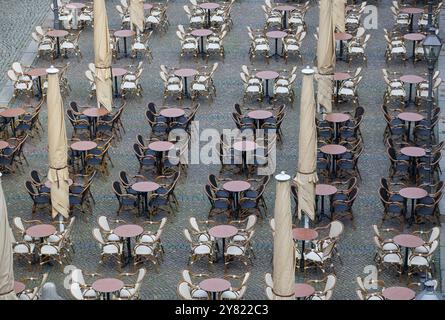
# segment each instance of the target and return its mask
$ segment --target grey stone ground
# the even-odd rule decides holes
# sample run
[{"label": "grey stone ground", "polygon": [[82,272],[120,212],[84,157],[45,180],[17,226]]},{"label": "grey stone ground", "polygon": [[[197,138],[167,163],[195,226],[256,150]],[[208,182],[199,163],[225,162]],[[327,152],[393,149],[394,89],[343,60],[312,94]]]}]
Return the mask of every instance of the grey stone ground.
[{"label": "grey stone ground", "polygon": [[[380,177],[386,176],[389,163],[382,140],[384,123],[380,108],[385,87],[381,72],[385,65],[383,54],[384,50],[383,28],[391,28],[393,22],[388,2],[379,2],[378,30],[369,30],[372,36],[368,48],[368,63],[359,92],[361,104],[366,110],[362,130],[364,135],[365,151],[362,155],[359,164],[363,179],[354,209],[357,229],[353,230],[349,222],[345,223],[346,229],[339,248],[344,264],[334,261],[338,282],[333,299],[357,299],[355,277],[363,274],[363,268],[373,263],[374,246],[372,240],[371,224],[380,222],[382,208],[377,193]],[[93,184],[93,193],[97,203],[92,216],[87,222],[79,214],[74,233],[76,253],[72,264],[89,272],[98,270],[110,276],[116,273],[112,267],[99,267],[99,249],[91,234],[92,228],[96,226],[96,219],[100,214],[114,217],[117,203],[111,191],[111,182],[117,179],[119,170],[135,173],[138,167],[131,148],[137,134],[149,135],[148,126],[143,116],[148,101],[162,102],[162,83],[158,75],[160,63],[170,66],[194,66],[194,62],[188,59],[178,60],[179,44],[175,34],[177,24],[187,25],[187,19],[182,7],[188,0],[171,1],[168,13],[171,26],[165,36],[156,35],[151,42],[154,60],[152,64],[146,64],[142,78],[144,93],[143,99],[130,98],[123,116],[124,125],[127,131],[123,138],[110,152],[115,166],[110,176],[105,178],[99,177]],[[188,218],[193,215],[201,219],[207,217],[208,205],[203,189],[208,173],[218,173],[218,166],[190,165],[188,176],[180,181],[176,192],[179,196],[180,210],[176,217],[169,218],[163,240],[166,251],[166,258],[157,275],[149,265],[149,273],[141,295],[145,299],[176,299],[176,285],[180,278],[180,271],[187,266],[188,247],[182,235],[182,229],[188,225]],[[241,0],[235,6],[233,12],[234,27],[225,39],[226,59],[215,74],[215,82],[219,95],[212,105],[203,100],[197,116],[201,128],[235,128],[230,115],[234,104],[242,98],[242,85],[238,74],[242,64],[249,64],[246,26],[258,28],[263,26],[264,16],[260,6],[263,1],[251,0]],[[36,138],[27,145],[25,151],[30,164],[24,171],[4,177],[3,181],[10,217],[19,216],[30,219],[31,202],[23,186],[31,169],[37,169],[42,173],[47,171],[46,131],[41,139]],[[272,237],[266,220],[258,228],[254,241],[254,250],[257,257],[251,270],[252,276],[248,283],[246,299],[265,299],[263,276],[265,272],[271,272]],[[277,169],[294,174],[297,162],[298,122],[301,76],[296,81],[296,103],[288,112],[284,125],[284,145],[278,150]],[[93,61],[92,30],[88,27],[81,36],[81,49],[84,58],[80,64],[73,58],[67,59],[72,63],[69,74],[72,92],[65,102],[76,101],[81,104],[94,103],[87,98],[88,83],[84,76],[88,63]],[[311,64],[315,51],[315,41],[312,35],[318,23],[318,9],[314,3],[307,15],[308,31],[303,50],[304,64]],[[414,65],[410,62],[404,65],[394,61],[389,68],[401,70],[406,73],[422,73],[426,71],[425,65],[421,63]],[[109,0],[107,4],[110,29],[120,29],[119,15],[114,7],[119,1]],[[59,293],[69,299],[69,294],[62,285],[65,276],[58,267],[53,267],[49,278],[58,285]],[[284,67],[290,68],[295,64],[272,61],[269,68],[260,60],[254,64],[256,68],[280,69]],[[269,185],[266,195],[269,208],[273,209],[275,182]],[[385,271],[381,276],[389,285],[398,283],[397,277],[391,272]],[[16,263],[16,277],[19,278],[27,273],[25,266]],[[18,32],[26,38],[35,24],[36,20],[23,31]],[[114,63],[118,66],[128,65],[132,60],[121,59]],[[129,214],[123,214],[122,218],[135,222],[140,220]],[[243,272],[243,267],[233,266],[228,271],[235,273]],[[44,67],[49,65],[48,61],[40,59],[34,65]],[[192,270],[207,270],[206,264],[197,264]],[[222,275],[223,269],[220,262],[215,269],[215,274]],[[38,213],[35,218],[49,220],[46,213]],[[340,105],[339,110],[344,111],[351,110],[352,106]],[[337,70],[347,70],[348,66],[339,62]],[[318,278],[319,274],[308,273],[305,279]],[[44,127],[46,122],[45,109],[41,116]],[[9,65],[2,60],[2,68]],[[304,277],[298,273],[299,282]],[[67,124],[69,135],[72,128]],[[351,69],[359,65],[355,62]]]}]

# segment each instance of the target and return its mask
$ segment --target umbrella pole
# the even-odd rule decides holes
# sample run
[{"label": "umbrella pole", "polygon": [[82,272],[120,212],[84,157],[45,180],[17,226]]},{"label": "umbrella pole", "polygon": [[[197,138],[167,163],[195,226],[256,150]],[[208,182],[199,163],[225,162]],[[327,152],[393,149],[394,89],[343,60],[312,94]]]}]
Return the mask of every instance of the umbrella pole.
[{"label": "umbrella pole", "polygon": [[62,232],[64,231],[64,225],[63,221],[64,221],[63,217],[60,213],[59,216],[59,231]]}]

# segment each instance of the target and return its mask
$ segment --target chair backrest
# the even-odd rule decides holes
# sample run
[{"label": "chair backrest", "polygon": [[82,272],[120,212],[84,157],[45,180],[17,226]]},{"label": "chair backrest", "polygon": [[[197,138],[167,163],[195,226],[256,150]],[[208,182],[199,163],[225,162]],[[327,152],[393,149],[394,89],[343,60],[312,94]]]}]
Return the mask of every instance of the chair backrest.
[{"label": "chair backrest", "polygon": [[273,218],[272,217],[269,221],[270,229],[271,227],[272,232],[275,232],[276,227],[275,223],[275,219]]},{"label": "chair backrest", "polygon": [[274,285],[272,275],[271,273],[266,273],[265,276],[265,281],[266,285],[273,288]]},{"label": "chair backrest", "polygon": [[435,240],[439,239],[440,235],[440,227],[436,226],[431,229],[431,231],[430,236],[428,242],[433,242]]},{"label": "chair backrest", "polygon": [[84,299],[81,288],[80,287],[79,283],[77,283],[73,282],[70,287],[70,291],[73,296],[76,300],[84,300]]},{"label": "chair backrest", "polygon": [[13,70],[9,70],[8,69],[7,74],[10,80],[14,82],[18,81],[18,80],[17,76]]},{"label": "chair backrest", "polygon": [[99,229],[100,228],[94,228],[92,232],[94,237],[100,244],[104,244],[105,242]]},{"label": "chair backrest", "polygon": [[326,284],[324,290],[325,292],[331,290],[333,290],[336,284],[336,280],[337,280],[336,276],[333,274],[329,274],[327,277]]},{"label": "chair backrest", "polygon": [[197,219],[194,217],[190,217],[189,220],[190,225],[194,231],[200,232],[201,231],[198,224]]},{"label": "chair backrest", "polygon": [[182,277],[184,281],[190,284],[194,284],[192,282],[190,271],[188,269],[184,269],[181,274],[182,274]]},{"label": "chair backrest", "polygon": [[23,74],[23,69],[20,63],[18,62],[14,62],[12,65],[12,69],[17,73],[19,74]]},{"label": "chair backrest", "polygon": [[82,270],[80,269],[76,269],[72,271],[71,275],[72,281],[73,283],[77,283],[81,285],[85,285],[85,281]]},{"label": "chair backrest", "polygon": [[363,280],[360,276],[357,276],[356,279],[356,281],[360,289],[361,290],[365,292],[368,290],[365,287]]},{"label": "chair backrest", "polygon": [[179,296],[183,299],[186,300],[192,300],[191,292],[189,284],[186,282],[182,282],[178,284],[178,286],[177,291]]},{"label": "chair backrest", "polygon": [[344,227],[343,223],[337,220],[330,222],[329,237],[331,238],[337,239],[335,238],[337,238],[343,233]]},{"label": "chair backrest", "polygon": [[136,281],[136,283],[141,283],[146,275],[147,271],[145,268],[140,268],[138,271],[138,275]]},{"label": "chair backrest", "polygon": [[109,225],[107,217],[103,215],[98,217],[98,223],[100,228],[105,231],[110,232],[111,230],[110,226]]},{"label": "chair backrest", "polygon": [[25,229],[22,218],[20,217],[14,217],[13,220],[14,225],[19,231],[24,232],[25,232]]},{"label": "chair backrest", "polygon": [[272,288],[268,286],[266,288],[266,295],[269,301],[270,300],[275,300],[275,294],[273,292]]},{"label": "chair backrest", "polygon": [[183,233],[186,239],[189,243],[193,243],[190,233],[190,231],[189,230],[185,228],[183,231]]}]

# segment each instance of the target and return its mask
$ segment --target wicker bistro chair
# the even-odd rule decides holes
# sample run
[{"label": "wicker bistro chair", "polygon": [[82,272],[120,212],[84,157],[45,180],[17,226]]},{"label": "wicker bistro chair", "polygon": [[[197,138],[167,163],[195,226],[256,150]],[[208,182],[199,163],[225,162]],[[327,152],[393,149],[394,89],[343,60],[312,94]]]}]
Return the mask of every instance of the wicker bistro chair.
[{"label": "wicker bistro chair", "polygon": [[186,55],[192,55],[197,62],[198,59],[199,51],[198,40],[194,36],[187,34],[183,34],[178,30],[176,33],[180,41],[180,58],[181,58]]},{"label": "wicker bistro chair", "polygon": [[336,283],[337,279],[335,275],[334,274],[330,274],[320,280],[308,280],[307,283],[321,288],[315,291],[315,293],[309,297],[309,300],[330,300],[332,296]]},{"label": "wicker bistro chair", "polygon": [[243,241],[230,241],[226,246],[224,254],[224,269],[226,273],[228,267],[230,263],[233,263],[236,259],[243,263],[246,267],[253,264],[252,258],[255,258],[251,244],[252,237],[255,233],[254,229],[249,234],[248,238]]},{"label": "wicker bistro chair", "polygon": [[118,181],[114,181],[112,185],[113,192],[115,195],[118,201],[119,206],[116,213],[118,216],[121,212],[126,211],[138,211],[139,205],[139,199],[137,195],[129,193],[125,193],[122,189],[121,185]]},{"label": "wicker bistro chair", "polygon": [[399,250],[385,250],[382,245],[382,244],[377,236],[374,236],[373,240],[377,248],[377,251],[375,255],[374,260],[377,264],[378,270],[380,272],[385,268],[389,267],[394,269],[398,273],[400,278],[402,277],[403,261],[402,256]]},{"label": "wicker bistro chair", "polygon": [[24,94],[31,98],[33,97],[33,82],[31,78],[31,77],[19,79],[15,72],[12,70],[8,70],[7,73],[8,78],[12,81],[14,90],[12,99],[13,98],[14,99],[18,96],[22,94]]},{"label": "wicker bistro chair", "polygon": [[151,31],[146,34],[135,37],[131,46],[131,57],[133,58],[137,58],[138,54],[141,54],[144,58],[145,56],[150,63],[151,63],[153,59],[151,51],[149,47],[149,42],[151,37],[153,33],[153,31]]},{"label": "wicker bistro chair", "polygon": [[408,258],[408,274],[407,281],[408,283],[411,276],[416,273],[421,274],[426,272],[432,274],[434,270],[434,262],[433,257],[434,253],[437,249],[439,244],[439,240],[434,240],[429,248],[427,253],[412,252]]},{"label": "wicker bistro chair", "polygon": [[158,274],[159,272],[160,258],[155,246],[151,244],[145,243],[136,243],[136,244],[133,249],[134,260],[134,264],[135,266],[140,264],[146,261],[153,263]]},{"label": "wicker bistro chair", "polygon": [[358,193],[358,188],[356,187],[351,190],[352,191],[348,194],[348,198],[344,200],[341,199],[333,200],[331,204],[331,216],[333,220],[336,220],[340,218],[348,217],[351,221],[353,228],[355,228],[354,218],[353,211],[353,205],[357,197]]},{"label": "wicker bistro chair", "polygon": [[26,181],[25,184],[26,189],[28,193],[33,201],[32,214],[36,213],[38,209],[47,209],[49,210],[51,206],[51,201],[50,194],[36,191],[31,181]]},{"label": "wicker bistro chair", "polygon": [[327,266],[332,269],[334,266],[332,262],[332,258],[336,244],[336,241],[332,241],[326,246],[321,246],[320,248],[308,249],[304,254],[304,271],[310,268],[318,268],[324,273],[326,272]]},{"label": "wicker bistro chair", "polygon": [[68,52],[72,52],[76,56],[78,61],[80,62],[82,55],[79,46],[79,39],[81,32],[82,31],[80,31],[75,34],[69,34],[68,36],[64,37],[62,41],[61,42],[60,47],[64,54],[62,54],[62,61],[64,56],[66,57],[68,53]]},{"label": "wicker bistro chair", "polygon": [[[214,246],[212,242],[202,242],[198,240],[200,234],[193,234],[188,230],[189,229],[184,229],[183,233],[187,241],[190,245],[190,255],[188,261],[188,265],[191,265],[200,259],[206,258],[210,266],[212,266],[215,259],[215,253]],[[193,235],[195,236],[195,240],[191,237]]]},{"label": "wicker bistro chair", "polygon": [[43,286],[46,282],[48,278],[48,273],[44,273],[41,277],[29,277],[21,278],[20,281],[26,285],[24,286],[29,287],[26,289],[18,295],[18,299],[21,300],[36,300],[40,299]]},{"label": "wicker bistro chair", "polygon": [[93,228],[93,235],[96,240],[99,244],[101,249],[101,258],[100,263],[102,264],[106,259],[116,261],[120,269],[123,259],[123,242],[107,242],[104,240],[99,228]]}]

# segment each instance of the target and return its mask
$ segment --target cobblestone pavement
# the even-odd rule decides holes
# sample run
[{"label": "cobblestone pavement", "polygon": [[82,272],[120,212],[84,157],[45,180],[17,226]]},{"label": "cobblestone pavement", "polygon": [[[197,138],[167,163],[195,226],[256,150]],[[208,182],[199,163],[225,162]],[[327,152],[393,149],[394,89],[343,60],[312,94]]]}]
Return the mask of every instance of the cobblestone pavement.
[{"label": "cobblestone pavement", "polygon": [[2,31],[0,35],[0,85],[4,84],[5,80],[7,79],[6,72],[10,67],[12,63],[20,58],[23,51],[27,46],[30,40],[31,34],[35,26],[41,24],[50,9],[49,4],[51,0],[22,0],[18,1],[8,0],[0,0],[0,5],[2,9],[0,16],[0,27]]},{"label": "cobblestone pavement", "polygon": [[[356,229],[354,230],[349,222],[345,222],[346,229],[339,247],[344,264],[335,259],[335,269],[338,279],[333,299],[357,299],[355,277],[363,274],[363,268],[373,263],[374,247],[372,239],[371,224],[381,222],[382,208],[377,193],[380,177],[387,176],[389,163],[382,140],[384,123],[380,108],[385,87],[381,71],[385,66],[383,28],[391,28],[393,22],[388,1],[379,1],[378,30],[369,30],[371,38],[368,48],[368,66],[364,72],[364,79],[359,89],[360,101],[366,112],[362,126],[365,145],[359,164],[363,180],[360,184],[359,196],[354,206]],[[188,0],[172,1],[167,13],[171,24],[167,34],[163,36],[155,35],[151,42],[154,60],[152,64],[145,63],[141,83],[145,93],[143,99],[129,98],[123,117],[126,134],[110,151],[114,166],[110,177],[98,177],[93,184],[93,192],[96,202],[92,217],[83,217],[78,213],[73,236],[75,243],[76,251],[72,264],[89,272],[98,271],[111,276],[117,272],[109,265],[99,266],[99,249],[91,234],[99,215],[116,216],[117,202],[111,191],[111,182],[118,179],[120,169],[135,174],[139,165],[131,149],[137,134],[148,136],[149,130],[143,115],[148,101],[153,101],[160,104],[162,100],[162,83],[159,77],[159,65],[176,66],[195,66],[191,59],[185,58],[179,61],[179,42],[175,34],[177,24],[187,25],[187,19],[182,7]],[[188,218],[194,216],[203,219],[207,217],[209,205],[203,191],[209,173],[218,173],[219,166],[190,165],[188,176],[182,178],[177,188],[180,205],[179,213],[169,219],[163,239],[166,252],[165,262],[161,265],[159,275],[148,265],[149,274],[142,290],[142,299],[176,299],[176,288],[182,269],[187,267],[188,247],[182,234],[183,228],[188,225]],[[263,1],[243,0],[236,3],[233,10],[234,27],[225,39],[226,58],[214,75],[218,96],[212,104],[202,101],[196,119],[200,121],[200,128],[235,128],[230,115],[234,104],[242,98],[242,85],[239,75],[241,65],[248,64],[248,38],[246,27],[259,28],[263,26],[264,15],[260,6]],[[41,138],[36,138],[27,145],[25,151],[30,164],[24,171],[4,177],[3,181],[10,217],[19,216],[30,219],[31,215],[31,202],[23,186],[32,168],[44,173],[47,169],[46,131]],[[272,271],[271,259],[273,249],[272,236],[267,222],[274,210],[270,210],[268,219],[258,226],[253,245],[256,255],[246,295],[246,299],[265,299],[264,273]],[[298,121],[301,79],[299,74],[296,83],[296,102],[288,111],[284,124],[284,143],[278,151],[277,171],[285,170],[292,175],[296,173],[298,133]],[[81,36],[81,50],[84,56],[80,64],[73,57],[67,60],[71,63],[69,74],[72,93],[66,100],[66,108],[70,100],[81,104],[96,103],[88,100],[88,83],[84,75],[88,63],[93,61],[92,30],[88,27]],[[318,23],[318,8],[314,3],[307,14],[308,34],[303,46],[304,65],[311,64],[315,53],[315,41],[313,34]],[[418,64],[393,62],[388,68],[401,70],[405,73],[419,73],[427,71],[423,62]],[[58,267],[53,266],[49,279],[58,285],[59,293],[68,298],[72,298],[62,284],[65,276]],[[116,8],[117,0],[108,0],[107,4],[110,29],[120,29],[120,23]],[[268,67],[261,61],[255,62],[254,67],[274,69],[291,68],[295,62],[288,63],[272,60]],[[266,192],[268,208],[273,209],[275,182],[271,181]],[[399,278],[390,271],[385,271],[381,277],[390,284],[396,284]],[[18,279],[26,273],[26,267],[17,262],[15,270]],[[133,62],[128,59],[120,59],[115,62],[115,66],[125,66]],[[208,271],[204,263],[197,263],[192,270]],[[243,267],[233,265],[228,272],[239,273],[243,271]],[[123,213],[122,218],[135,222],[143,220]],[[221,262],[215,265],[215,274],[222,275],[223,268]],[[319,278],[320,274],[308,273],[304,279]],[[349,69],[345,63],[338,63],[338,71]],[[38,66],[48,66],[49,62],[41,59],[37,62]],[[45,220],[49,219],[45,213],[39,213],[35,217]],[[351,110],[352,106],[340,105],[339,110],[344,111]],[[27,38],[30,28],[17,33]],[[45,107],[41,117],[44,128],[46,121]],[[303,280],[303,275],[297,273],[299,282]],[[71,126],[67,123],[68,133],[71,134]],[[357,61],[350,68],[358,66]]]}]

